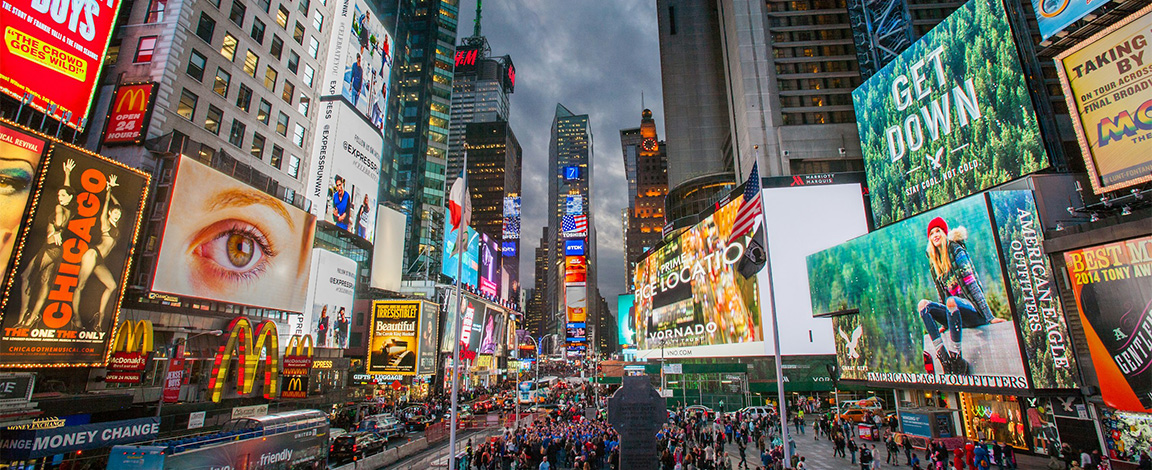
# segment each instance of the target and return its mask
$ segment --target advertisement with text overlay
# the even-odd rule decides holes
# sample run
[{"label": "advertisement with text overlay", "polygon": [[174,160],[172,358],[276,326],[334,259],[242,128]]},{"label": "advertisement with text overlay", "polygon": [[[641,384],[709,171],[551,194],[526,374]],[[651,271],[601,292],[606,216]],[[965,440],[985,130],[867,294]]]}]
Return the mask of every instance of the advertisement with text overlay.
[{"label": "advertisement with text overlay", "polygon": [[[5,189],[0,195],[0,270],[6,273],[23,222],[28,214],[27,209],[40,174],[45,151],[48,145],[47,140],[4,124],[0,123],[0,188]],[[5,276],[0,276],[2,282]]]},{"label": "advertisement with text overlay", "polygon": [[1152,38],[1152,5],[1058,55],[1056,61],[1067,104],[1074,104],[1075,111],[1070,113],[1094,192],[1100,194],[1134,185],[1152,181],[1152,91],[1152,55],[1145,53]]},{"label": "advertisement with text overlay", "polygon": [[1146,413],[1152,413],[1152,337],[1152,237],[1147,236],[1064,253],[1064,259],[1103,399],[1108,406],[1119,410]]},{"label": "advertisement with text overlay", "polygon": [[358,267],[354,260],[316,247],[313,251],[309,293],[306,305],[306,311],[297,324],[290,323],[293,335],[311,334],[317,348],[347,348],[352,318]]},{"label": "advertisement with text overlay", "polygon": [[316,218],[310,214],[215,170],[186,155],[179,162],[152,285],[153,291],[292,312],[305,312]]},{"label": "advertisement with text overlay", "polygon": [[153,100],[158,84],[154,82],[143,83],[121,84],[117,86],[110,106],[104,132],[103,141],[104,145],[117,144],[140,144],[146,136],[147,129],[150,119],[153,106]]},{"label": "advertisement with text overlay", "polygon": [[1041,38],[1045,40],[1049,38],[1093,11],[1108,3],[1108,0],[1032,0],[1032,6],[1036,13]]},{"label": "advertisement with text overlay", "polygon": [[883,226],[1049,166],[1007,15],[1000,0],[970,0],[851,93],[857,118],[875,226]]},{"label": "advertisement with text overlay", "polygon": [[372,327],[366,371],[370,374],[388,374],[415,375],[416,371],[419,345],[419,329],[422,301],[377,301],[373,303]]},{"label": "advertisement with text overlay", "polygon": [[436,366],[436,360],[437,352],[436,347],[439,331],[438,327],[439,309],[435,303],[427,301],[422,301],[419,319],[419,347],[418,352],[417,375],[433,375],[437,373]]},{"label": "advertisement with text overlay", "polygon": [[445,220],[443,244],[443,257],[441,263],[441,273],[456,281],[458,269],[462,273],[460,281],[467,285],[478,286],[479,280],[479,256],[480,238],[478,233],[470,227],[465,227],[465,240],[467,248],[462,253],[463,258],[462,265],[458,265],[461,254],[456,253],[457,231],[452,229],[451,219],[446,216]]},{"label": "advertisement with text overlay", "polygon": [[335,7],[336,14],[332,23],[333,30],[327,55],[328,61],[324,74],[324,84],[320,92],[322,96],[341,96],[349,103],[380,132],[383,132],[387,106],[386,99],[393,62],[392,55],[394,47],[393,39],[382,24],[382,18],[369,7],[370,2],[363,0],[340,0]]},{"label": "advertisement with text overlay", "polygon": [[17,0],[4,3],[0,11],[0,28],[4,35],[3,45],[0,49],[0,91],[20,101],[27,93],[32,95],[31,106],[78,129],[88,113],[104,60],[112,28],[120,11],[120,0],[110,0],[66,2],[42,0]]},{"label": "advertisement with text overlay", "polygon": [[321,220],[370,242],[374,240],[383,140],[378,131],[339,100],[321,101],[319,121],[314,142],[310,173],[308,179],[308,195],[312,202],[313,211]]},{"label": "advertisement with text overlay", "polygon": [[141,214],[149,186],[149,176],[98,156],[56,142],[44,164],[45,172],[35,199],[31,220],[25,226],[3,297],[3,334],[0,338],[0,363],[11,365],[30,364],[53,365],[102,365],[118,312]]}]

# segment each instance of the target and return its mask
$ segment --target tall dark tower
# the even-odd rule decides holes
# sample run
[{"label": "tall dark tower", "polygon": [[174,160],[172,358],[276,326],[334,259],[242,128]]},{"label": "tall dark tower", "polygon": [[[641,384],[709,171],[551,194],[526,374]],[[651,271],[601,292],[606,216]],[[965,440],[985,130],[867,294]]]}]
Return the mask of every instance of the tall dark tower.
[{"label": "tall dark tower", "polygon": [[[627,176],[629,180],[629,205],[627,213],[627,229],[625,238],[626,258],[629,273],[633,272],[636,264],[646,250],[658,244],[662,238],[665,224],[665,198],[668,192],[668,178],[666,146],[658,138],[651,110],[643,109],[640,127],[620,130],[621,140]],[[631,292],[633,287],[630,279],[626,279],[627,292]]]}]

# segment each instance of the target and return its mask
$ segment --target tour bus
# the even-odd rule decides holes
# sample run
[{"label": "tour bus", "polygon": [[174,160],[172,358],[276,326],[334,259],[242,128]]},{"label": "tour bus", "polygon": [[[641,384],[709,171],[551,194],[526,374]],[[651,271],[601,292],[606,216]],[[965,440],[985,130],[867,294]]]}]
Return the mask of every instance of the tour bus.
[{"label": "tour bus", "polygon": [[116,446],[110,451],[108,468],[129,468],[147,470],[168,470],[202,468],[226,468],[256,470],[320,470],[326,468],[329,449],[329,421],[325,414],[316,410],[298,410],[262,416],[235,419],[229,422],[218,432],[156,442],[146,445],[128,445]]}]

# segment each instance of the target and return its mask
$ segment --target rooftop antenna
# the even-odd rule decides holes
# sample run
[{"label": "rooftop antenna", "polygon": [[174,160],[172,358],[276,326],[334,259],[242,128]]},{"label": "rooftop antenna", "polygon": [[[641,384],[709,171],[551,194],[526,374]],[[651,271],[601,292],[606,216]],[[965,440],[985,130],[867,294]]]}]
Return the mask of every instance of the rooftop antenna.
[{"label": "rooftop antenna", "polygon": [[642,90],[642,109],[646,109],[644,105],[645,104],[644,99],[644,93]]},{"label": "rooftop antenna", "polygon": [[474,21],[474,37],[481,37],[481,22],[482,0],[477,0],[476,11],[476,17]]}]

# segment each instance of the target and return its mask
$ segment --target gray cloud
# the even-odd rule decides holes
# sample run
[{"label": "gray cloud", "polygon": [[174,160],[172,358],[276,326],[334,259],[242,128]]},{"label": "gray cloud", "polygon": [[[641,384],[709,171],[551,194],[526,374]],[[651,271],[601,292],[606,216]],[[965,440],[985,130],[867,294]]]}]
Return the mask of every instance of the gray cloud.
[{"label": "gray cloud", "polygon": [[[488,1],[482,14],[482,34],[487,37],[494,55],[510,55],[517,69],[517,87],[511,99],[511,124],[524,150],[521,267],[522,284],[533,285],[535,249],[539,244],[540,228],[548,222],[546,209],[549,131],[557,102],[576,113],[589,115],[594,141],[592,207],[598,238],[598,286],[614,312],[617,294],[624,292],[625,267],[620,212],[627,204],[627,189],[618,130],[640,126],[641,92],[661,129],[663,120],[658,39],[654,0],[542,0],[523,2]],[[461,2],[458,38],[472,35],[475,13],[475,1]]]}]

